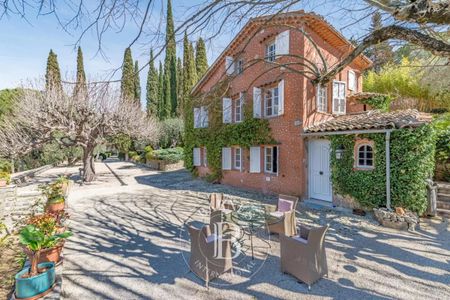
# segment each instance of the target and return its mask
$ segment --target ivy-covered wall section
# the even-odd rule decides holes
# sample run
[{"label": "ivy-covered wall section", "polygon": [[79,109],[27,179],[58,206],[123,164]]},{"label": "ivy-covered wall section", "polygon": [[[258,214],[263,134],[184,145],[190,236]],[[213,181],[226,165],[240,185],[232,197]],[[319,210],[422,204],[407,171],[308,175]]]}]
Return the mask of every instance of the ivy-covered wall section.
[{"label": "ivy-covered wall section", "polygon": [[[244,114],[244,119],[241,123],[224,124],[222,117],[222,98],[225,94],[219,90],[215,93],[210,93],[209,98],[202,98],[192,99],[187,105],[185,119],[185,166],[195,174],[195,169],[193,165],[193,148],[198,147],[206,147],[208,166],[211,172],[207,179],[213,181],[222,178],[222,147],[240,146],[247,149],[254,145],[276,144],[276,141],[272,138],[271,131],[268,120],[253,118],[252,107],[244,102],[243,108]],[[207,106],[209,123],[207,128],[194,128],[193,111],[193,107]],[[226,91],[227,87],[223,86],[222,91]]]},{"label": "ivy-covered wall section", "polygon": [[[386,185],[385,134],[371,134],[334,136],[330,137],[332,150],[331,158],[332,180],[334,192],[343,195],[350,195],[363,207],[367,209],[386,205]],[[426,187],[426,179],[432,177],[434,169],[435,137],[433,128],[427,124],[418,128],[394,130],[391,134],[391,142],[390,146],[391,158],[391,202],[392,207],[400,206],[420,214],[424,212],[427,206]],[[354,170],[354,147],[355,141],[360,138],[366,138],[374,141],[374,162],[375,168],[371,170]],[[345,147],[344,153],[341,159],[336,159],[336,149],[341,146]]]}]

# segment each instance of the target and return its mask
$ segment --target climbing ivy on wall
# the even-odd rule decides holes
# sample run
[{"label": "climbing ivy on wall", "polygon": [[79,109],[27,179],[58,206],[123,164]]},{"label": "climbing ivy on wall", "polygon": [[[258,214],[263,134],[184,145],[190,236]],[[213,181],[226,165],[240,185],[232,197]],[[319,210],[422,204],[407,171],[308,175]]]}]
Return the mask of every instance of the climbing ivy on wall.
[{"label": "climbing ivy on wall", "polygon": [[387,95],[383,95],[379,94],[381,95],[375,95],[368,98],[359,100],[362,104],[366,104],[371,106],[372,108],[377,109],[384,111],[388,111],[391,101],[391,97]]},{"label": "climbing ivy on wall", "polygon": [[[391,207],[400,206],[421,214],[425,211],[427,204],[425,179],[431,178],[434,170],[435,137],[433,128],[427,124],[415,129],[402,129],[391,132],[391,145],[390,149],[391,155]],[[356,139],[355,135],[336,136],[330,137],[332,150],[331,159],[332,177],[333,187],[336,193],[343,195],[350,195],[365,208],[372,208],[386,205],[385,201],[386,197],[385,172],[386,168],[385,151],[385,134],[360,134],[357,138],[365,138],[374,141],[374,170],[354,170],[354,144]],[[344,146],[344,153],[342,159],[336,159],[335,151],[340,145]]]},{"label": "climbing ivy on wall", "polygon": [[[241,123],[224,124],[222,118],[222,97],[217,95],[208,98],[210,100],[200,99],[192,99],[187,105],[185,112],[185,118],[186,122],[185,129],[185,166],[195,174],[195,169],[193,166],[193,148],[198,147],[206,147],[208,164],[211,173],[207,179],[213,181],[222,178],[222,147],[240,146],[247,149],[254,145],[271,144],[277,144],[271,135],[271,131],[268,120],[253,118],[253,113],[250,106],[244,103],[243,107],[244,113],[244,119]],[[209,123],[207,128],[198,128],[194,129],[193,107],[206,106],[208,109]]]}]

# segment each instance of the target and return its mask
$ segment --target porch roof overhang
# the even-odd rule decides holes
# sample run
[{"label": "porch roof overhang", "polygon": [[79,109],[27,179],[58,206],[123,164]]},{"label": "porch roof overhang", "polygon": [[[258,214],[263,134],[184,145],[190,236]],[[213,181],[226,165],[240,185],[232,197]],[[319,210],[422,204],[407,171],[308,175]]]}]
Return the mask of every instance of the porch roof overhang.
[{"label": "porch roof overhang", "polygon": [[413,109],[385,112],[377,110],[354,114],[342,115],[304,129],[303,136],[323,136],[328,135],[351,134],[376,133],[383,133],[397,129],[418,127],[424,124],[431,122],[432,118],[430,114],[423,113]]}]

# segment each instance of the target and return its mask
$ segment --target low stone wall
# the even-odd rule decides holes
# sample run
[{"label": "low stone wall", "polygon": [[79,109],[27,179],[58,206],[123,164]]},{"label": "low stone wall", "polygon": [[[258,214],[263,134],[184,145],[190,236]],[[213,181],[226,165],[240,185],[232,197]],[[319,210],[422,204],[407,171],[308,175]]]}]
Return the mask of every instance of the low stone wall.
[{"label": "low stone wall", "polygon": [[44,199],[41,193],[37,191],[18,192],[17,187],[15,186],[9,186],[4,188],[0,188],[0,222],[4,223],[10,232],[22,224],[25,218],[31,214],[41,212],[43,211],[43,207]]},{"label": "low stone wall", "polygon": [[419,221],[418,217],[413,212],[407,211],[403,211],[401,215],[395,211],[390,211],[385,208],[381,208],[377,209],[373,209],[375,217],[381,225],[390,228],[401,230],[406,230],[415,231],[415,228]]},{"label": "low stone wall", "polygon": [[180,161],[176,163],[170,163],[166,161],[162,160],[147,160],[146,165],[150,168],[155,170],[168,171],[178,170],[183,168],[184,166],[184,162],[182,161]]}]

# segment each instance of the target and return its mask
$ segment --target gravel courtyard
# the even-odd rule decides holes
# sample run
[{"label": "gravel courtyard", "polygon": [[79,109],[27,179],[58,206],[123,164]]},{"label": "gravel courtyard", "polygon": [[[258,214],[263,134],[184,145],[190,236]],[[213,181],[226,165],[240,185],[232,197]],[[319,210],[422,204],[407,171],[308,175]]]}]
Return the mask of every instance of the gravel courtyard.
[{"label": "gravel courtyard", "polygon": [[[70,227],[74,234],[66,243],[64,254],[62,295],[64,299],[282,299],[324,298],[332,299],[388,299],[392,298],[413,299],[450,299],[450,237],[448,221],[426,221],[415,233],[401,232],[380,227],[373,219],[360,217],[336,211],[307,208],[302,205],[297,206],[299,222],[311,225],[330,223],[330,228],[326,240],[329,270],[329,276],[316,283],[310,290],[290,276],[280,273],[279,248],[278,237],[271,235],[270,239],[256,238],[256,260],[243,262],[251,266],[238,275],[227,274],[211,282],[209,290],[189,269],[185,261],[189,258],[189,238],[183,226],[185,222],[207,222],[208,194],[212,192],[224,192],[227,198],[237,201],[255,201],[275,204],[276,198],[223,185],[213,185],[194,178],[185,170],[162,173],[135,166],[134,164],[111,160],[96,165],[99,176],[96,182],[83,186],[75,185],[68,200],[69,210],[71,214]],[[77,168],[58,170],[76,174]]]}]

